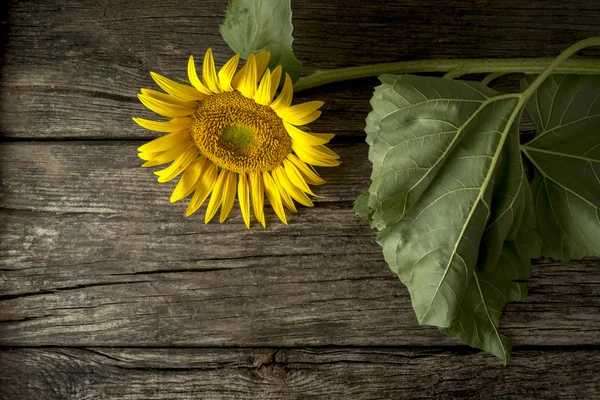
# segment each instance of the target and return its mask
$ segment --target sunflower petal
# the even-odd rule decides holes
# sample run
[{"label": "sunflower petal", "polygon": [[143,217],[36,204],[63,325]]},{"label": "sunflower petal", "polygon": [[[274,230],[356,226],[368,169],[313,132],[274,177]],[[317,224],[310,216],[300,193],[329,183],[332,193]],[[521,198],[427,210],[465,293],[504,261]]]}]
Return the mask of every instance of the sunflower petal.
[{"label": "sunflower petal", "polygon": [[214,187],[206,210],[205,217],[205,224],[211,221],[218,209],[221,204],[223,194],[223,190],[227,177],[229,171],[225,170],[221,170]]},{"label": "sunflower petal", "polygon": [[246,75],[246,71],[249,69],[248,60],[246,60],[245,64],[239,69],[232,79],[231,84],[234,89],[239,90],[243,77]]},{"label": "sunflower petal", "polygon": [[195,191],[186,211],[186,217],[189,216],[198,210],[212,191],[217,180],[217,166],[209,162],[206,170],[202,172],[196,184]]},{"label": "sunflower petal", "polygon": [[152,89],[142,88],[141,90],[142,94],[153,99],[168,103],[175,105],[186,107],[190,108],[195,109],[197,105],[197,101],[190,101],[182,100],[172,95],[163,93]]},{"label": "sunflower petal", "polygon": [[238,85],[239,86],[243,78],[250,67],[248,61],[251,55],[255,59],[254,68],[257,72],[256,73],[257,78],[261,76],[265,69],[268,64],[270,53],[263,50],[256,54],[252,53],[248,56],[248,59],[245,64],[237,73],[232,80],[232,86],[238,90],[239,90]]},{"label": "sunflower petal", "polygon": [[336,135],[332,134],[317,134],[305,132],[290,124],[284,121],[284,126],[286,130],[293,140],[304,146],[311,146],[322,145],[327,143]]},{"label": "sunflower petal", "polygon": [[297,168],[292,162],[287,159],[286,158],[283,162],[284,169],[287,176],[290,180],[297,188],[313,196],[317,197],[321,197],[314,194],[306,182],[304,178]]},{"label": "sunflower petal", "polygon": [[191,83],[196,89],[196,90],[205,95],[211,95],[212,93],[199,79],[197,73],[194,58],[191,54],[188,61],[188,78]]},{"label": "sunflower petal", "polygon": [[319,156],[319,157],[332,159],[336,159],[336,160],[340,158],[340,156],[332,150],[327,147],[323,145],[319,145],[315,146],[311,146],[309,151],[313,152]]},{"label": "sunflower petal", "polygon": [[313,147],[301,146],[296,143],[292,143],[292,148],[299,158],[303,161],[309,164],[317,166],[336,166],[340,164],[340,163],[336,154],[336,157],[331,156],[323,150],[324,146],[315,146]]},{"label": "sunflower petal", "polygon": [[243,73],[237,84],[234,79],[234,87],[239,91],[247,98],[253,98],[254,94],[256,90],[257,82],[256,66],[256,62],[254,54],[250,54],[244,68],[238,72],[238,74]]},{"label": "sunflower petal", "polygon": [[137,97],[141,101],[143,105],[152,111],[160,115],[171,118],[188,116],[194,113],[194,108],[185,107],[165,102],[142,94],[138,94]]},{"label": "sunflower petal", "polygon": [[290,195],[285,189],[281,183],[277,174],[273,170],[271,174],[274,182],[281,197],[283,205],[290,211],[297,214],[297,209]]},{"label": "sunflower petal", "polygon": [[207,87],[214,93],[218,93],[222,92],[217,75],[213,56],[211,47],[207,49],[203,62],[202,79],[203,84]]},{"label": "sunflower petal", "polygon": [[189,149],[192,144],[191,140],[187,140],[176,144],[171,148],[166,151],[160,152],[159,153],[153,152],[151,153],[143,152],[137,155],[144,159],[149,160],[141,166],[144,167],[151,167],[160,165],[168,163],[174,160],[182,154]]},{"label": "sunflower petal", "polygon": [[138,152],[158,152],[165,151],[180,143],[181,143],[190,137],[190,133],[188,129],[183,130],[169,133],[165,135],[151,141],[137,148]]},{"label": "sunflower petal", "polygon": [[170,202],[173,203],[182,199],[188,196],[194,190],[199,177],[203,171],[205,167],[206,163],[206,159],[203,157],[199,157],[190,164],[183,173],[170,198]]},{"label": "sunflower petal", "polygon": [[257,53],[255,57],[256,65],[257,77],[261,77],[263,74],[269,63],[271,53],[269,51],[265,50],[261,50],[261,51]]},{"label": "sunflower petal", "polygon": [[239,174],[238,189],[237,194],[241,213],[245,224],[248,229],[250,229],[250,196],[247,177],[245,173]]},{"label": "sunflower petal", "polygon": [[140,152],[138,153],[138,157],[143,160],[148,161],[156,157],[162,153],[164,152],[160,151],[158,152]]},{"label": "sunflower petal", "polygon": [[235,198],[237,186],[237,173],[230,171],[223,191],[222,203],[221,207],[220,218],[220,223],[224,222],[227,218],[232,210]]},{"label": "sunflower petal", "polygon": [[269,200],[269,201],[275,212],[282,222],[287,225],[287,221],[283,207],[282,200],[278,190],[275,183],[273,179],[267,171],[263,171],[263,176],[265,191]]},{"label": "sunflower petal", "polygon": [[271,101],[271,97],[270,93],[271,89],[271,75],[269,69],[267,69],[264,75],[254,96],[255,102],[262,105],[269,105]]},{"label": "sunflower petal", "polygon": [[133,121],[139,125],[149,130],[161,132],[171,132],[180,131],[185,129],[189,127],[191,123],[191,119],[186,117],[180,118],[175,118],[168,121],[156,121],[133,117]]},{"label": "sunflower petal", "polygon": [[279,65],[272,71],[271,76],[271,84],[270,97],[270,101],[272,101],[277,89],[279,86],[282,74],[282,67],[283,66]]},{"label": "sunflower petal", "polygon": [[295,200],[301,204],[307,207],[313,207],[314,205],[310,198],[303,192],[294,185],[288,177],[285,170],[282,166],[278,166],[273,172],[279,182],[285,191]]},{"label": "sunflower petal", "polygon": [[289,107],[276,110],[277,115],[284,120],[284,121],[294,125],[304,125],[314,121],[321,115],[321,111],[316,111],[325,103],[321,101],[312,101]]},{"label": "sunflower petal", "polygon": [[266,224],[264,216],[264,183],[263,179],[258,172],[252,172],[249,174],[250,182],[250,186],[252,201],[252,205],[254,214],[256,218],[261,224],[266,229]]},{"label": "sunflower petal", "polygon": [[319,177],[319,175],[315,172],[312,169],[296,156],[290,153],[287,158],[290,162],[296,166],[308,184],[317,185],[323,185],[326,181]]},{"label": "sunflower petal", "polygon": [[294,150],[298,149],[302,152],[310,155],[314,158],[333,160],[339,159],[339,155],[334,152],[325,146],[324,145],[310,146],[303,146],[298,143],[293,142],[292,146]]},{"label": "sunflower petal", "polygon": [[157,84],[162,89],[169,94],[175,97],[185,101],[190,101],[203,100],[206,96],[202,93],[197,90],[193,87],[173,81],[172,80],[154,72],[150,72],[150,74],[153,79]]},{"label": "sunflower petal", "polygon": [[198,149],[193,142],[190,147],[183,153],[177,158],[176,158],[170,166],[162,170],[154,172],[155,175],[159,176],[158,181],[162,183],[169,181],[174,178],[186,169],[190,164],[198,155]]},{"label": "sunflower petal", "polygon": [[293,85],[290,76],[286,73],[284,85],[280,94],[275,101],[270,104],[271,108],[275,110],[275,111],[289,107],[291,104],[293,96]]},{"label": "sunflower petal", "polygon": [[229,92],[233,90],[231,83],[236,70],[239,63],[240,56],[241,55],[237,54],[229,60],[227,62],[218,72],[218,80],[221,88],[225,91],[229,91]]}]

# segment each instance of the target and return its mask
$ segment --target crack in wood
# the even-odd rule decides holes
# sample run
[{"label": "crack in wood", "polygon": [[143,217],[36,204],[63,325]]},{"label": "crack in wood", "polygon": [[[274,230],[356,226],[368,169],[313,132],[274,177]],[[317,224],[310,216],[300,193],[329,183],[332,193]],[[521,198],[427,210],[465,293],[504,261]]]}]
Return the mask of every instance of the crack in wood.
[{"label": "crack in wood", "polygon": [[149,282],[151,281],[120,281],[118,282],[106,282],[83,284],[66,287],[57,288],[50,290],[35,292],[20,293],[7,295],[0,295],[0,301],[4,301],[35,296],[45,295],[49,295],[75,290],[77,290],[95,287],[104,287],[127,284],[131,284]]}]

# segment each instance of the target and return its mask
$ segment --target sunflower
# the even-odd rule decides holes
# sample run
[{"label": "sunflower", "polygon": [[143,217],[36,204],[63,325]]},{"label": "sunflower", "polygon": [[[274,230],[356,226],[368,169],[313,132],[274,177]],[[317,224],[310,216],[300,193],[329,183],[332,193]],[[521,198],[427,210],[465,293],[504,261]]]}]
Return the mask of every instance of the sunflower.
[{"label": "sunflower", "polygon": [[168,133],[138,148],[139,157],[146,161],[141,167],[150,167],[171,163],[168,167],[155,172],[159,182],[167,182],[181,175],[169,201],[175,202],[192,195],[186,211],[186,217],[197,211],[210,195],[205,214],[205,223],[210,222],[220,208],[220,222],[225,221],[231,212],[236,195],[246,227],[250,228],[250,213],[251,203],[256,220],[266,227],[264,212],[265,195],[278,217],[287,225],[284,208],[297,213],[295,202],[310,207],[314,206],[310,196],[316,197],[308,185],[319,185],[324,183],[311,166],[338,166],[340,157],[324,145],[335,135],[310,133],[304,126],[320,117],[322,101],[312,101],[292,106],[293,88],[291,79],[287,73],[280,93],[274,98],[282,78],[282,66],[277,66],[272,72],[267,67],[271,53],[266,51],[250,54],[244,66],[236,73],[240,58],[239,53],[233,57],[217,72],[210,47],[204,56],[201,80],[197,75],[193,55],[189,59],[187,72],[190,85],[176,82],[154,72],[150,73],[154,81],[166,93],[143,88],[138,96],[144,106],[169,120],[160,121],[132,118],[136,123],[149,130]]}]

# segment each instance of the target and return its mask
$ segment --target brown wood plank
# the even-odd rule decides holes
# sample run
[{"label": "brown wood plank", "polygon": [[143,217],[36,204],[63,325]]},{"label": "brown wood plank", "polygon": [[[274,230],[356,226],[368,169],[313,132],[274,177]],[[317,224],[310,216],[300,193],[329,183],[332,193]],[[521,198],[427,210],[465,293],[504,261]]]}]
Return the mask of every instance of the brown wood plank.
[{"label": "brown wood plank", "polygon": [[362,348],[304,349],[124,349],[97,348],[77,349],[41,349],[29,348],[0,351],[0,367],[4,372],[0,382],[0,397],[8,399],[137,399],[337,399],[406,399],[425,398],[448,399],[462,398],[475,399],[509,398],[522,399],[596,399],[600,388],[597,372],[600,368],[600,350],[551,350],[543,351],[517,350],[510,365],[504,368],[493,358],[467,350]]},{"label": "brown wood plank", "polygon": [[[201,215],[184,219],[185,204],[169,205],[168,198],[174,184],[157,184],[150,170],[139,168],[135,150],[139,143],[54,142],[50,143],[4,143],[0,148],[0,270],[0,343],[7,345],[220,346],[371,345],[456,345],[434,328],[419,328],[413,315],[408,294],[388,268],[367,222],[353,214],[352,201],[369,182],[367,145],[336,145],[344,163],[338,168],[319,170],[329,182],[318,191],[325,196],[311,209],[303,208],[288,227],[273,220],[266,231],[256,224],[250,232],[244,228],[237,208],[227,223],[203,225]],[[557,263],[547,260],[535,267],[529,301],[510,305],[502,321],[503,332],[513,337],[516,345],[600,345],[600,264],[596,261]]]},{"label": "brown wood plank", "polygon": [[[153,70],[175,78],[184,78],[188,54],[202,55],[207,47],[214,47],[217,62],[222,63],[233,54],[217,32],[227,1],[179,1],[155,0],[138,3],[125,0],[65,0],[53,1],[33,0],[25,2],[11,2],[6,7],[4,49],[0,82],[0,135],[12,138],[151,138],[154,134],[135,125],[130,117],[152,115],[134,98],[140,87],[153,86],[148,71]],[[408,0],[397,3],[383,0],[339,4],[294,0],[295,46],[298,57],[307,67],[332,68],[378,62],[437,58],[522,57],[554,56],[576,40],[600,34],[600,2],[593,0],[562,1],[558,0],[515,1],[491,0],[473,2]],[[361,136],[375,78],[348,83],[336,84],[301,94],[298,100],[319,99],[326,101],[323,117],[312,125],[314,131],[327,131]],[[588,50],[587,55],[600,55],[598,50]]]},{"label": "brown wood plank", "polygon": [[[23,143],[5,142],[0,145],[0,173],[2,188],[0,195],[0,206],[12,209],[33,210],[49,212],[85,212],[101,214],[160,215],[173,212],[179,222],[183,220],[187,204],[179,203],[170,207],[169,198],[176,184],[176,179],[166,184],[159,184],[152,172],[162,168],[139,168],[145,162],[138,158],[136,149],[145,142],[68,142],[27,142]],[[372,166],[368,160],[368,148],[367,144],[353,145],[340,144],[334,148],[341,156],[342,166],[334,168],[317,167],[319,174],[327,181],[326,185],[315,187],[315,193],[326,197],[314,200],[318,204],[329,202],[352,202],[369,185]],[[191,218],[197,222],[204,218]]]}]

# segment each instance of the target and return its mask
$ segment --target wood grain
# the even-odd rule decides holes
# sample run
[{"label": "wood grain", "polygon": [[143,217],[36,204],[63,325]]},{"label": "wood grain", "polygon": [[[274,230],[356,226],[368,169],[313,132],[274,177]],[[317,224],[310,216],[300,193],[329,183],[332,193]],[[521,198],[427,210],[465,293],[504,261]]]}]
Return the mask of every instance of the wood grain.
[{"label": "wood grain", "polygon": [[64,349],[14,349],[0,352],[0,368],[5,370],[0,389],[0,397],[19,400],[98,399],[277,399],[408,399],[422,398],[453,399],[459,398],[480,399],[502,398],[537,399],[553,398],[568,399],[596,398],[600,387],[596,372],[600,367],[600,350],[564,351],[542,351],[530,350],[516,351],[511,366],[501,367],[490,358],[468,350],[428,349],[346,348],[328,349],[309,348],[287,349],[120,349],[100,348]]},{"label": "wood grain", "polygon": [[[155,87],[147,72],[155,71],[174,78],[186,78],[186,58],[191,54],[201,56],[208,47],[212,47],[219,66],[232,55],[231,51],[217,33],[227,1],[180,0],[175,7],[167,0],[138,3],[122,0],[65,0],[55,1],[34,0],[9,3],[5,23],[8,27],[0,81],[0,135],[6,138],[55,138],[118,139],[149,138],[155,135],[131,122],[131,116],[152,117],[134,97],[141,87]],[[525,2],[492,0],[460,2],[411,0],[399,2],[384,1],[354,2],[353,7],[308,1],[294,1],[295,51],[307,67],[333,68],[377,62],[438,58],[525,57],[554,56],[577,40],[600,34],[600,4],[596,1],[577,1],[543,0]],[[298,101],[320,99],[325,101],[324,116],[312,125],[314,131],[333,132],[345,135],[363,135],[364,119],[369,111],[369,100],[377,79],[334,84],[298,95]],[[583,54],[598,55],[600,51],[592,49]]]},{"label": "wood grain", "polygon": [[[266,231],[255,224],[250,232],[244,228],[237,206],[227,223],[202,225],[200,215],[184,219],[185,204],[169,205],[168,198],[174,184],[158,184],[150,170],[139,168],[135,150],[139,143],[56,142],[52,143],[5,143],[0,150],[1,203],[0,264],[3,278],[0,282],[0,342],[6,345],[216,346],[377,345],[455,345],[456,341],[444,337],[437,329],[418,327],[406,291],[387,267],[368,223],[352,213],[352,201],[370,181],[366,145],[351,144],[334,147],[344,162],[339,168],[319,170],[328,183],[318,190],[323,196],[312,209],[303,208],[287,228],[268,211],[271,221]],[[558,263],[547,260],[535,266],[529,301],[510,305],[502,321],[503,331],[513,337],[517,345],[600,345],[600,269],[597,261]]]}]

